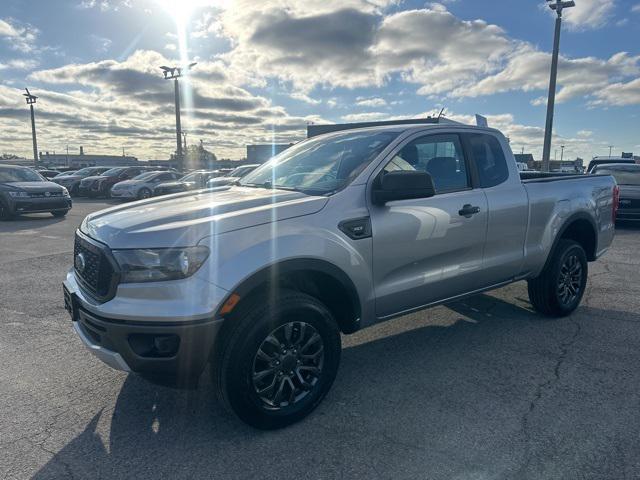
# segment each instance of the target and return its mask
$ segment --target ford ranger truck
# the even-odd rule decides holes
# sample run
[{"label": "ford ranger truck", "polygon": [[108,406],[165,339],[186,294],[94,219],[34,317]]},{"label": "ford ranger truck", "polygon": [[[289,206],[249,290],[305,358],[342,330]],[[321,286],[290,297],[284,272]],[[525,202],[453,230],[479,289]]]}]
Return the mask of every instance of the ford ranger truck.
[{"label": "ford ranger truck", "polygon": [[286,150],[233,185],[170,195],[111,208],[86,216],[75,236],[74,263],[64,282],[64,296],[77,336],[94,355],[113,368],[155,379],[173,379],[177,385],[196,381],[209,363],[218,397],[244,422],[261,429],[279,428],[304,418],[320,403],[334,381],[341,356],[341,336],[395,317],[526,279],[532,307],[545,316],[562,317],[571,314],[580,304],[587,281],[588,265],[605,253],[613,241],[618,189],[612,176],[520,174],[506,138],[494,129],[451,124],[389,126],[348,130],[310,138]]}]

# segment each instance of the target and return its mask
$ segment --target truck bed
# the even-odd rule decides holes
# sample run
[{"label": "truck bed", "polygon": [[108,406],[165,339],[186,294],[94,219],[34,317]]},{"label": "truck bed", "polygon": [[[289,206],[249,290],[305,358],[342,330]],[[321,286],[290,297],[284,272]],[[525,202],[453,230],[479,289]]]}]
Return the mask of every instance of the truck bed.
[{"label": "truck bed", "polygon": [[521,181],[524,183],[543,182],[550,182],[569,179],[586,178],[592,178],[596,175],[556,172],[523,171],[520,172]]}]

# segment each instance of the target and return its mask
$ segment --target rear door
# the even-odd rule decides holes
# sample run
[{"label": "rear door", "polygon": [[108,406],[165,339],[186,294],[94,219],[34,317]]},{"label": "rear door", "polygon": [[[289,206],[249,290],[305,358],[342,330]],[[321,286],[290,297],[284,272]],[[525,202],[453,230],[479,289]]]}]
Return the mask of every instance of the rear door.
[{"label": "rear door", "polygon": [[387,172],[394,170],[421,170],[429,172],[433,178],[437,194],[432,198],[392,201],[383,206],[370,205],[373,245],[373,273],[375,285],[377,317],[383,318],[477,289],[482,285],[482,264],[487,222],[487,203],[483,190],[473,189],[470,164],[458,134],[431,134],[411,139],[400,146],[392,158],[374,178],[374,183]]}]

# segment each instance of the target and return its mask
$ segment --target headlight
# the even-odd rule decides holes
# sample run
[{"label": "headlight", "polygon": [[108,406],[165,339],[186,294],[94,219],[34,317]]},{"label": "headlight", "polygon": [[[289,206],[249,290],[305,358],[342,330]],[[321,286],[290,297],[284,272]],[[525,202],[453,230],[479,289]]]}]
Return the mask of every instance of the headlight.
[{"label": "headlight", "polygon": [[9,194],[11,197],[16,198],[28,198],[29,196],[28,192],[22,191],[10,191]]},{"label": "headlight", "polygon": [[63,196],[68,197],[70,196],[68,191],[67,188],[63,187],[62,188],[62,192]]},{"label": "headlight", "polygon": [[177,248],[151,249],[121,250],[114,250],[113,254],[121,269],[121,283],[129,283],[163,281],[187,278],[195,273],[209,256],[209,249],[204,246],[195,246],[197,247]]}]

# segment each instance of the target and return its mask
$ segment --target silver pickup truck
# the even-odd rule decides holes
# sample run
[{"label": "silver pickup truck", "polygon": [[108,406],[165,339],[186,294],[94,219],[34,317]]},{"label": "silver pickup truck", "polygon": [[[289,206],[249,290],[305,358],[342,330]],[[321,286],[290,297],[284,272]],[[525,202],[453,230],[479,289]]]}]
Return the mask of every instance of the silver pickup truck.
[{"label": "silver pickup truck", "polygon": [[618,189],[612,176],[550,176],[536,173],[522,180],[505,136],[493,129],[449,124],[388,126],[335,132],[298,143],[242,179],[237,185],[177,194],[115,207],[87,216],[76,233],[74,263],[64,282],[65,305],[71,314],[75,331],[89,350],[110,366],[156,380],[170,378],[177,384],[190,384],[199,378],[208,362],[220,399],[246,423],[264,429],[283,427],[308,415],[327,394],[338,370],[342,335],[411,312],[526,279],[531,303],[540,314],[561,317],[577,309],[586,287],[588,263],[602,255],[613,241]]}]

